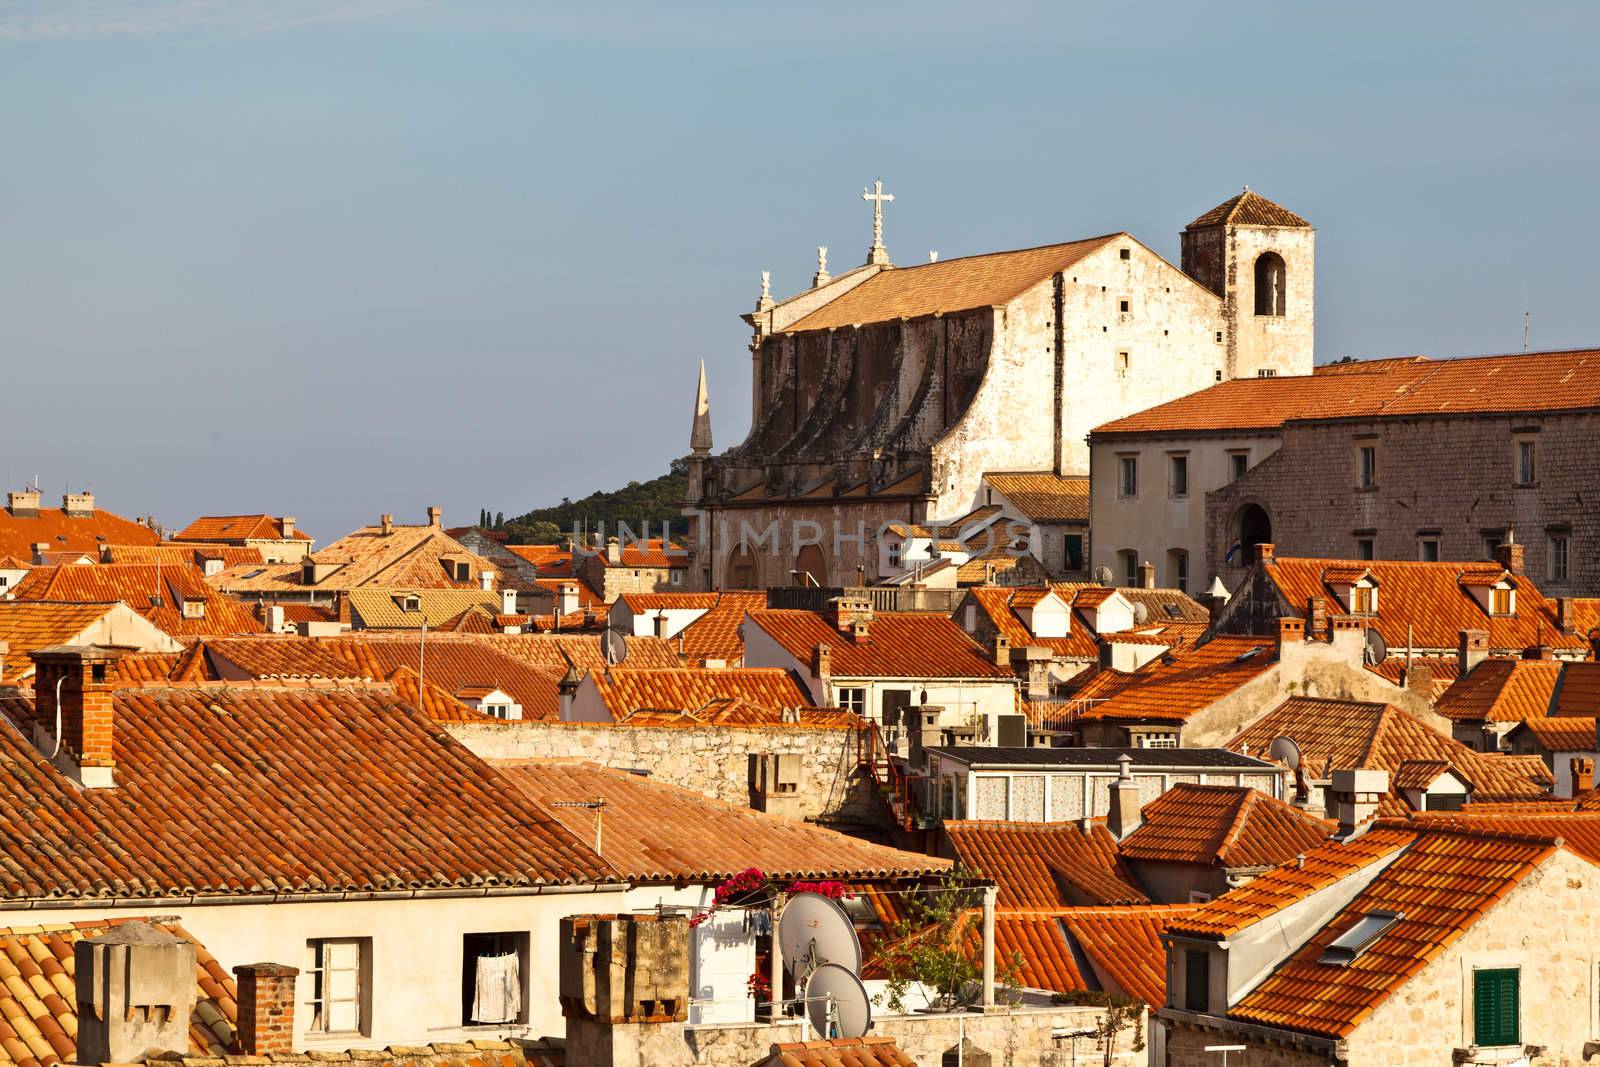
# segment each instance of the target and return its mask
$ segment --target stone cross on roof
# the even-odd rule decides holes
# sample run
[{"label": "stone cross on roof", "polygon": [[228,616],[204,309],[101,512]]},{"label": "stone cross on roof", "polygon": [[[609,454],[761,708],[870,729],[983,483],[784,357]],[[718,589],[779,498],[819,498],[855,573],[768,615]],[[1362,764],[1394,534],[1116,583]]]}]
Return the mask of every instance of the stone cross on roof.
[{"label": "stone cross on roof", "polygon": [[883,204],[894,200],[894,195],[883,192],[883,184],[881,180],[876,180],[872,188],[863,191],[863,200],[873,202],[874,223],[873,244],[869,252],[868,263],[884,266],[891,265],[887,251],[883,244],[882,235]]}]

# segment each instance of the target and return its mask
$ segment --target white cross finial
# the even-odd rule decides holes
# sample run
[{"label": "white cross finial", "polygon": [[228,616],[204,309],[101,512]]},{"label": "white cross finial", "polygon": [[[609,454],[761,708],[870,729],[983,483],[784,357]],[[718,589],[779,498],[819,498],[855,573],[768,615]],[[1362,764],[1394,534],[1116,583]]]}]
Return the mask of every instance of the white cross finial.
[{"label": "white cross finial", "polygon": [[869,264],[890,265],[888,254],[883,244],[882,235],[883,204],[894,200],[894,195],[883,192],[883,184],[881,180],[876,180],[872,188],[863,190],[863,200],[873,202],[874,221],[873,244],[869,252]]},{"label": "white cross finial", "polygon": [[817,246],[818,262],[818,273],[825,273],[827,269],[827,260],[828,246]]},{"label": "white cross finial", "polygon": [[761,288],[757,306],[757,311],[765,311],[773,306],[773,301],[770,293],[771,271],[761,271]]}]

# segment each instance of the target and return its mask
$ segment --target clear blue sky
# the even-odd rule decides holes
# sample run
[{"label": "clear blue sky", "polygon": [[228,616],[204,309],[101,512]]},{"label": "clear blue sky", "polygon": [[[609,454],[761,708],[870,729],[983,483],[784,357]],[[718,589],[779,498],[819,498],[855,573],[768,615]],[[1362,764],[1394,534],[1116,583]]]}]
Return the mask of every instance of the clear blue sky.
[{"label": "clear blue sky", "polygon": [[836,271],[862,261],[871,235],[861,187],[880,175],[891,192],[886,243],[902,263],[1128,229],[1174,260],[1181,225],[1247,183],[1318,226],[1318,357],[1515,351],[1529,309],[1535,348],[1600,343],[1595,319],[1600,11],[1594,4],[823,3],[803,13],[772,4],[596,4],[401,0],[0,0],[0,396],[0,470],[13,486],[38,473],[48,494],[91,484],[106,507],[179,524],[202,512],[291,512],[323,542],[386,510],[409,522],[438,502],[450,523],[474,520],[481,506],[509,513],[654,475],[686,450],[697,359],[707,359],[718,448],[744,436],[750,405],[745,326],[763,268],[780,296],[807,284],[819,243]]}]

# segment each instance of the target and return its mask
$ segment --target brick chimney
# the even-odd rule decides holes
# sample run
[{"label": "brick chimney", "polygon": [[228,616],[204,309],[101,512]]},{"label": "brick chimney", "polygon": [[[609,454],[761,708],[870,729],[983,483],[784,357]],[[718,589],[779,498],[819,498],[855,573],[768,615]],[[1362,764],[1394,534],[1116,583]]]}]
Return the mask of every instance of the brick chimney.
[{"label": "brick chimney", "polygon": [[1151,589],[1156,588],[1156,568],[1150,561],[1146,560],[1138,566],[1138,583],[1140,588]]},{"label": "brick chimney", "polygon": [[813,650],[811,672],[814,677],[821,679],[831,678],[831,648],[826,644],[818,643]]},{"label": "brick chimney", "polygon": [[233,967],[237,980],[237,1043],[239,1052],[246,1056],[264,1056],[293,1053],[294,1049],[295,990],[298,968],[274,963],[257,963]]},{"label": "brick chimney", "polygon": [[1590,791],[1594,785],[1594,759],[1589,757],[1572,757],[1569,764],[1573,796]]},{"label": "brick chimney", "polygon": [[993,645],[994,660],[997,666],[1006,669],[1011,669],[1010,642],[1005,635],[997,633],[994,638]]},{"label": "brick chimney", "polygon": [[380,517],[380,530],[382,535],[386,537],[392,535],[394,528],[393,514],[384,513]]},{"label": "brick chimney", "polygon": [[288,539],[294,536],[296,529],[297,519],[293,516],[282,516],[280,519],[280,537],[283,539]]},{"label": "brick chimney", "polygon": [[429,526],[435,528],[442,528],[442,509],[438,506],[429,506],[427,509],[427,518]]},{"label": "brick chimney", "polygon": [[1405,669],[1404,685],[1407,690],[1431,701],[1434,679],[1431,665],[1424,663],[1413,663]]},{"label": "brick chimney", "polygon": [[[85,788],[105,788],[114,785],[114,698],[117,660],[122,654],[122,649],[97,646],[56,646],[33,651],[36,718],[33,735],[36,746],[61,769],[76,778]],[[59,741],[56,734],[57,717],[61,723]]]},{"label": "brick chimney", "polygon": [[118,923],[105,933],[74,944],[74,979],[78,1022],[76,1063],[85,1065],[141,1063],[156,1052],[188,1052],[189,1032],[196,996],[196,950],[193,944],[141,920]]},{"label": "brick chimney", "polygon": [[1278,618],[1278,639],[1280,647],[1304,642],[1306,634],[1306,620],[1291,616],[1286,616]]},{"label": "brick chimney", "polygon": [[95,504],[93,492],[83,492],[81,493],[67,493],[63,495],[63,510],[70,518],[89,518],[93,516],[95,511]]},{"label": "brick chimney", "polygon": [[870,640],[869,630],[871,619],[871,615],[857,615],[851,620],[849,635],[853,644],[864,644]]},{"label": "brick chimney", "polygon": [[1131,757],[1124,753],[1118,756],[1118,778],[1110,785],[1110,803],[1107,819],[1107,827],[1116,839],[1122,841],[1142,823],[1142,816],[1138,788],[1131,775]]},{"label": "brick chimney", "polygon": [[1475,629],[1462,629],[1458,636],[1458,654],[1459,672],[1461,676],[1467,675],[1488,656],[1488,648],[1489,636],[1487,631]]},{"label": "brick chimney", "polygon": [[1557,597],[1556,602],[1556,610],[1558,625],[1561,633],[1565,635],[1573,635],[1576,631],[1575,606],[1571,597]]},{"label": "brick chimney", "polygon": [[1514,540],[1514,530],[1508,528],[1506,540],[1497,546],[1495,550],[1495,557],[1498,563],[1513,575],[1522,576],[1525,572],[1525,550],[1523,545]]},{"label": "brick chimney", "polygon": [[1310,596],[1307,601],[1306,622],[1306,637],[1311,640],[1326,639],[1329,634],[1329,616],[1326,596]]}]

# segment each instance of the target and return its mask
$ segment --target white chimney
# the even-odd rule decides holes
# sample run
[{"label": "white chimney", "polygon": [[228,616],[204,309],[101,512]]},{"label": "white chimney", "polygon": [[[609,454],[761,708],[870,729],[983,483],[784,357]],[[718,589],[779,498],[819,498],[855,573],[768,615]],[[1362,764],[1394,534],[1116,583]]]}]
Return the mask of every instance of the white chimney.
[{"label": "white chimney", "polygon": [[501,614],[508,615],[517,614],[517,601],[518,595],[516,589],[501,589]]},{"label": "white chimney", "polygon": [[1337,840],[1344,840],[1358,834],[1377,813],[1379,802],[1389,791],[1389,774],[1385,769],[1336,769],[1332,773],[1328,790],[1328,817],[1338,822]]},{"label": "white chimney", "polygon": [[577,584],[568,582],[560,585],[555,599],[554,612],[559,617],[568,615],[579,610],[580,604]]},{"label": "white chimney", "polygon": [[266,627],[269,633],[285,633],[285,614],[283,606],[279,604],[271,604],[266,606]]},{"label": "white chimney", "polygon": [[480,572],[479,578],[480,582],[480,589],[484,591],[493,591],[495,582],[495,573],[487,568],[483,568]]}]

